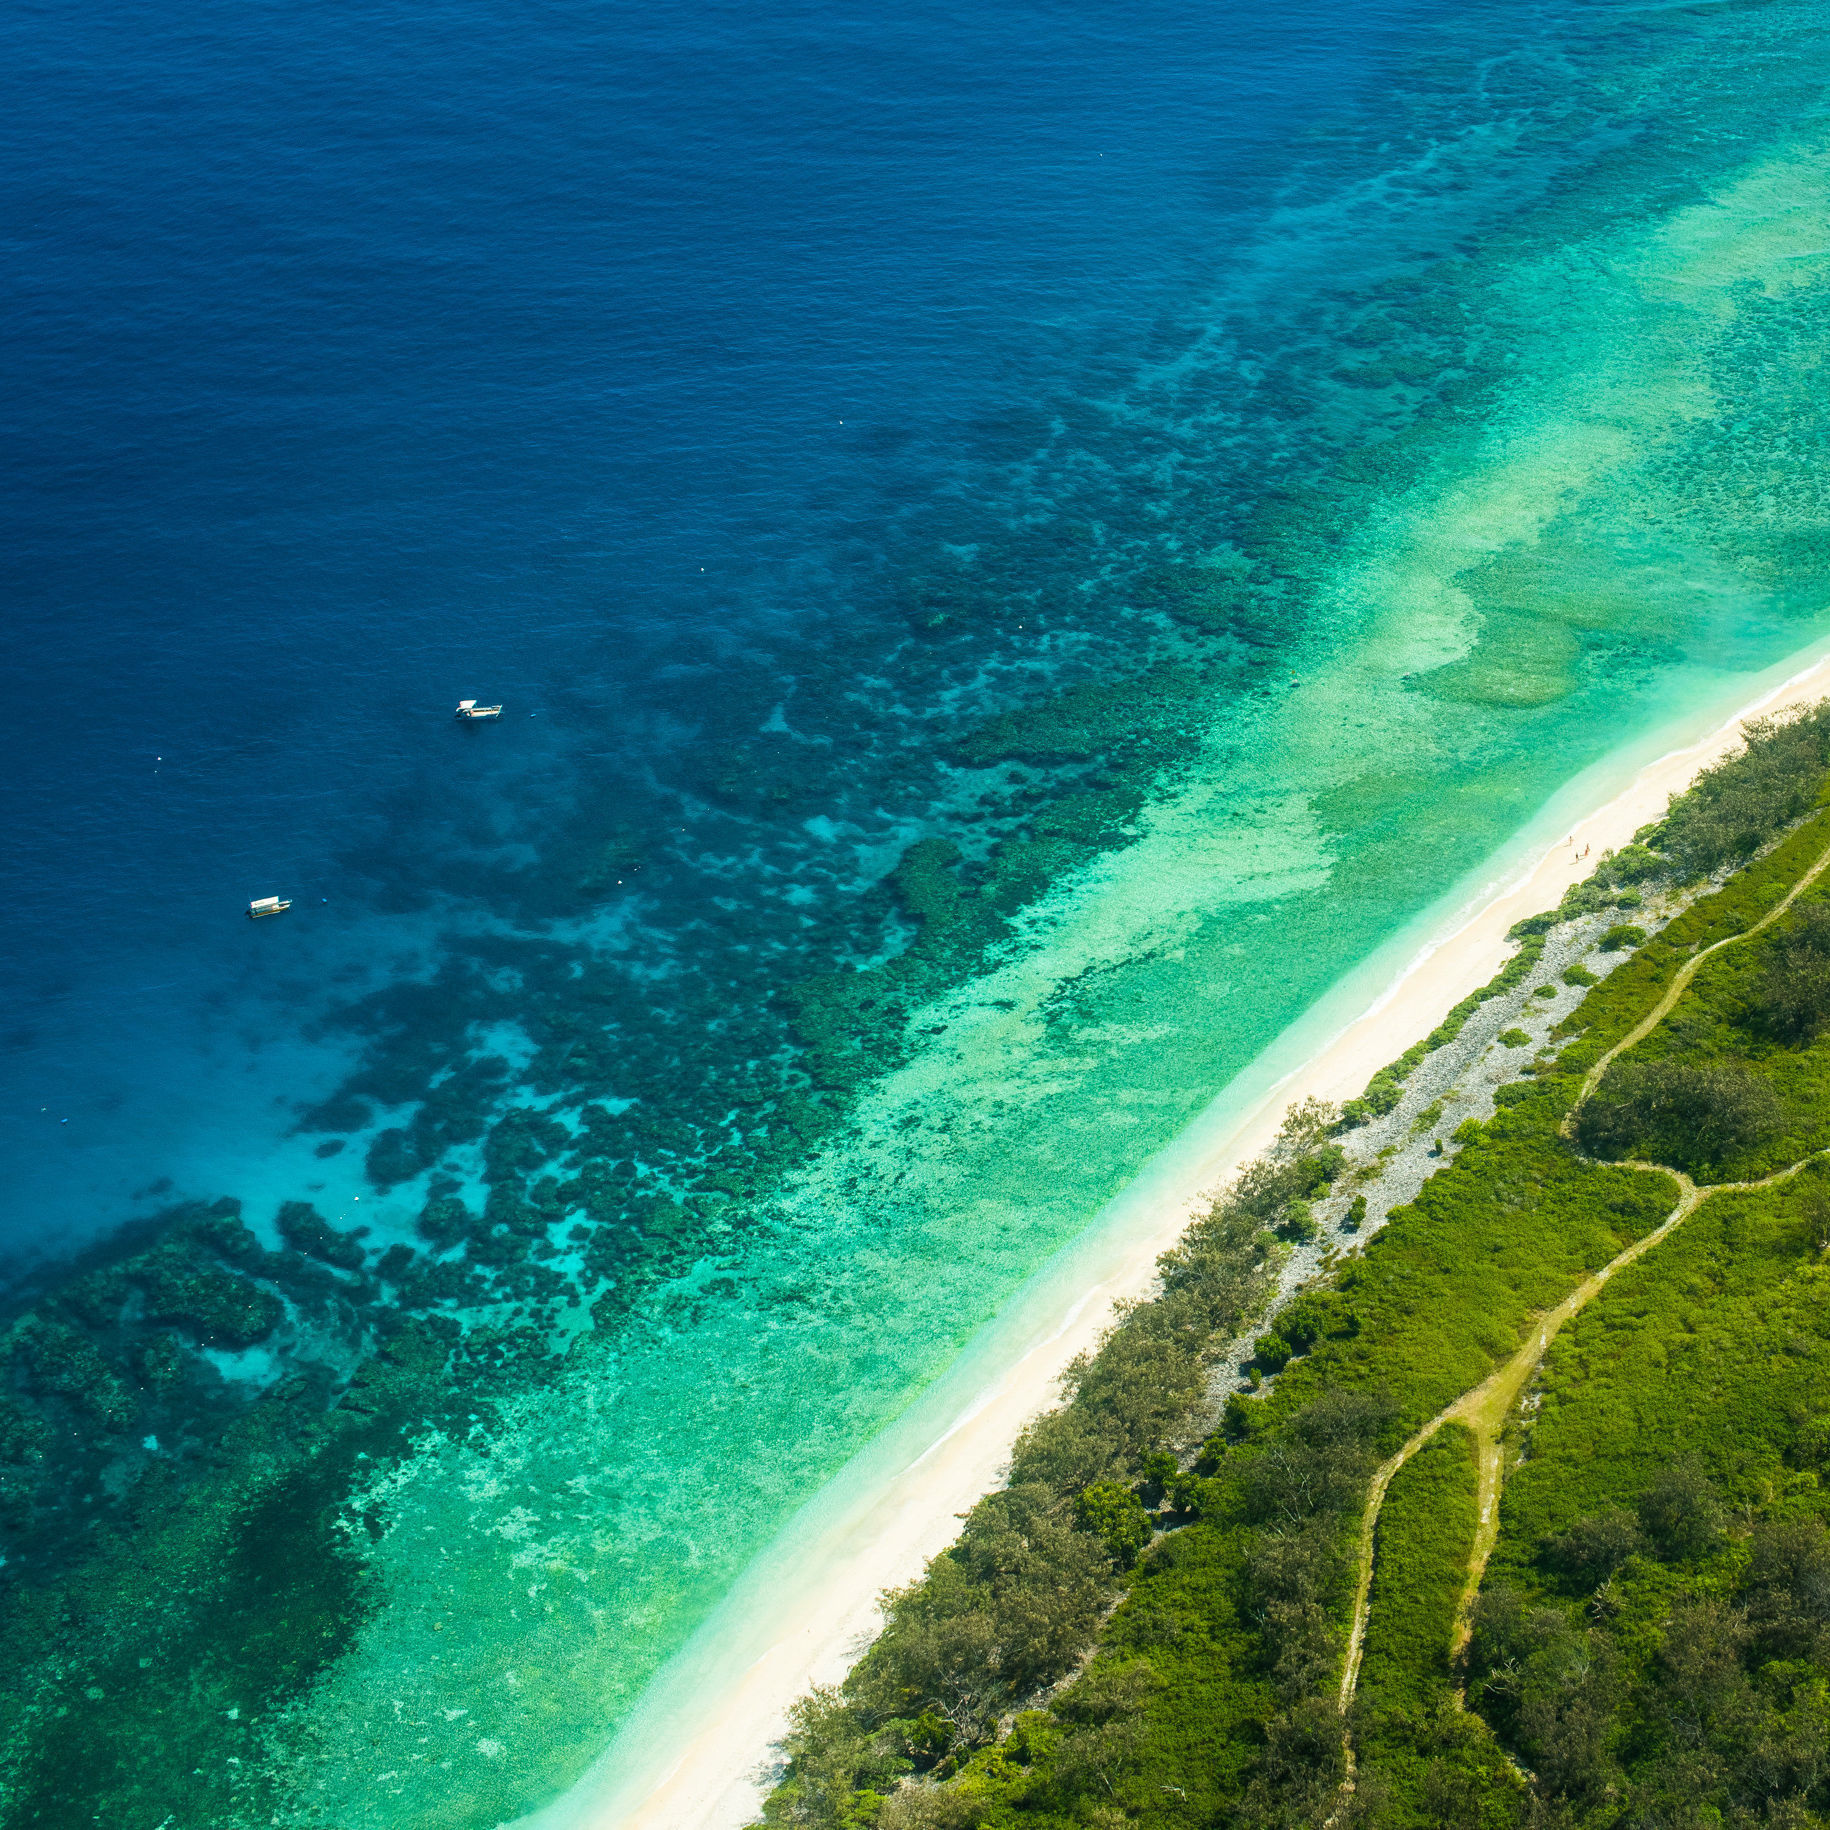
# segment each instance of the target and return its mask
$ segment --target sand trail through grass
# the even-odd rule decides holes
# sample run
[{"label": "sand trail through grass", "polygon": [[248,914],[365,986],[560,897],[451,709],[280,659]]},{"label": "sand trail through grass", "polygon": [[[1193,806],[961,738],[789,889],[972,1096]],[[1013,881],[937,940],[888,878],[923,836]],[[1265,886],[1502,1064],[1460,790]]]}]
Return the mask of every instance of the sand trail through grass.
[{"label": "sand trail through grass", "polygon": [[1793,1178],[1812,1159],[1808,1157],[1757,1180],[1700,1187],[1681,1171],[1660,1164],[1632,1161],[1619,1167],[1667,1177],[1679,1186],[1680,1199],[1663,1222],[1577,1286],[1560,1304],[1540,1317],[1527,1342],[1500,1368],[1421,1427],[1372,1477],[1357,1546],[1355,1607],[1340,1691],[1341,1709],[1349,1707],[1356,1689],[1370,1607],[1376,1528],[1386,1494],[1397,1472],[1446,1424],[1461,1423],[1475,1437],[1478,1471],[1477,1526],[1458,1612],[1454,1652],[1467,1640],[1473,1602],[1499,1534],[1498,1504],[1504,1477],[1503,1437],[1506,1426],[1556,1336],[1614,1277],[1674,1231],[1714,1194],[1763,1190]]},{"label": "sand trail through grass", "polygon": [[[1378,1521],[1390,1484],[1402,1467],[1448,1423],[1462,1423],[1474,1436],[1478,1473],[1476,1529],[1456,1618],[1454,1653],[1459,1651],[1469,1635],[1474,1601],[1499,1534],[1499,1500],[1504,1478],[1504,1431],[1557,1334],[1622,1271],[1670,1234],[1715,1193],[1763,1190],[1794,1177],[1812,1157],[1807,1156],[1762,1178],[1700,1187],[1683,1171],[1653,1162],[1628,1161],[1620,1167],[1671,1179],[1680,1195],[1666,1220],[1583,1281],[1538,1320],[1524,1344],[1494,1372],[1423,1425],[1372,1476],[1358,1538],[1354,1608],[1339,1694],[1343,1712],[1352,1704],[1358,1681],[1369,1614]],[[1728,947],[1753,938],[1779,919],[1830,865],[1830,847],[1826,847],[1768,912],[1749,927],[1702,950],[1685,962],[1651,1010],[1620,1040],[1603,1053],[1587,1073],[1560,1131],[1569,1137],[1578,1114],[1616,1058],[1651,1033],[1671,1011],[1707,958]]]},{"label": "sand trail through grass", "polygon": [[[1657,1165],[1635,1163],[1624,1166],[1672,1177],[1681,1195],[1667,1219],[1581,1283],[1553,1309],[1542,1314],[1525,1344],[1493,1373],[1427,1422],[1374,1474],[1362,1520],[1357,1551],[1355,1607],[1339,1697],[1343,1711],[1351,1703],[1357,1683],[1368,1618],[1377,1522],[1388,1488],[1399,1470],[1446,1424],[1460,1421],[1475,1437],[1479,1481],[1477,1526],[1457,1627],[1459,1645],[1471,1597],[1497,1538],[1499,1492],[1503,1477],[1502,1442],[1504,1426],[1557,1334],[1614,1276],[1674,1230],[1714,1189],[1699,1189],[1686,1175]],[[1796,1173],[1796,1164],[1769,1180]]]}]

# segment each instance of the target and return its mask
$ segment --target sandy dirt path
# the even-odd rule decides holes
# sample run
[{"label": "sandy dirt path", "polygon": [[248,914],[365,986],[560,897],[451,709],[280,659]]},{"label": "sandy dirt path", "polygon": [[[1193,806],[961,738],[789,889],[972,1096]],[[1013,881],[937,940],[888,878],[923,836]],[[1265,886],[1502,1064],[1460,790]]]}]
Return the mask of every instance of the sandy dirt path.
[{"label": "sandy dirt path", "polygon": [[[1471,1626],[1473,1604],[1498,1535],[1504,1428],[1558,1332],[1620,1272],[1673,1231],[1712,1194],[1766,1188],[1789,1178],[1802,1169],[1805,1159],[1757,1181],[1697,1186],[1685,1173],[1658,1163],[1630,1162],[1621,1166],[1667,1177],[1679,1188],[1679,1200],[1660,1226],[1631,1245],[1571,1291],[1557,1307],[1541,1316],[1526,1343],[1493,1373],[1419,1429],[1372,1477],[1359,1535],[1354,1611],[1339,1696],[1343,1711],[1351,1703],[1357,1684],[1369,1611],[1378,1518],[1391,1482],[1401,1467],[1446,1423],[1461,1422],[1474,1436],[1478,1458],[1477,1525],[1456,1622],[1454,1652],[1466,1642]],[[1561,1131],[1570,1136],[1578,1114],[1616,1057],[1646,1037],[1668,1015],[1705,961],[1718,952],[1754,937],[1781,917],[1830,864],[1828,846],[1773,908],[1746,930],[1717,942],[1686,961],[1653,1009],[1589,1069]]]},{"label": "sandy dirt path", "polygon": [[1401,1467],[1446,1424],[1457,1421],[1468,1427],[1476,1440],[1479,1471],[1477,1528],[1457,1631],[1459,1645],[1468,1608],[1498,1533],[1498,1498],[1503,1477],[1502,1440],[1504,1426],[1559,1331],[1618,1273],[1669,1234],[1716,1188],[1699,1189],[1685,1175],[1656,1165],[1634,1164],[1628,1166],[1666,1175],[1680,1188],[1679,1200],[1663,1222],[1577,1286],[1556,1308],[1541,1315],[1523,1346],[1486,1379],[1422,1426],[1373,1476],[1359,1536],[1355,1606],[1340,1692],[1342,1710],[1350,1705],[1357,1683],[1368,1619],[1377,1522],[1389,1484]]}]

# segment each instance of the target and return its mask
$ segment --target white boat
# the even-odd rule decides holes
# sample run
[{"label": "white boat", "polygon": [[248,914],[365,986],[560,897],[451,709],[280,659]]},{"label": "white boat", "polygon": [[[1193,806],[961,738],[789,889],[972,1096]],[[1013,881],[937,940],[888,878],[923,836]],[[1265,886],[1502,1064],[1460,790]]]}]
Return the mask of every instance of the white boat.
[{"label": "white boat", "polygon": [[501,705],[483,706],[472,698],[458,702],[455,716],[462,720],[483,720],[500,718],[503,709]]},{"label": "white boat", "polygon": [[256,919],[279,914],[291,908],[291,900],[273,896],[250,901],[247,912],[250,919]]}]

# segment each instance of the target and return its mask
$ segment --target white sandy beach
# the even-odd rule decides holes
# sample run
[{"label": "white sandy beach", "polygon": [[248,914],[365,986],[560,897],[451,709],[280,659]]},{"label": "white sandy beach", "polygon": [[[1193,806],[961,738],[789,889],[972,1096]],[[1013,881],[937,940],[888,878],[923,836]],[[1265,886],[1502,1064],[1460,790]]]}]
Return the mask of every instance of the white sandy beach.
[{"label": "white sandy beach", "polygon": [[[1272,1140],[1287,1106],[1310,1095],[1335,1101],[1358,1094],[1372,1074],[1432,1028],[1452,1005],[1491,978],[1509,952],[1505,932],[1520,917],[1549,907],[1609,849],[1623,845],[1705,766],[1734,747],[1742,719],[1830,694],[1830,655],[1774,669],[1732,716],[1701,719],[1621,786],[1619,767],[1595,769],[1569,786],[1510,855],[1436,908],[1426,925],[1356,972],[1232,1085],[1105,1213],[1086,1239],[1038,1274],[1019,1301],[980,1332],[955,1369],[805,1508],[668,1667],[600,1765],[557,1804],[518,1822],[519,1830],[732,1830],[755,1816],[790,1705],[812,1684],[837,1682],[876,1628],[878,1594],[910,1579],[957,1534],[957,1517],[995,1485],[1023,1423],[1051,1402],[1063,1367],[1100,1338],[1116,1304],[1148,1290],[1157,1257],[1178,1235],[1201,1200]],[[1563,826],[1551,844],[1543,836],[1552,818]]]}]

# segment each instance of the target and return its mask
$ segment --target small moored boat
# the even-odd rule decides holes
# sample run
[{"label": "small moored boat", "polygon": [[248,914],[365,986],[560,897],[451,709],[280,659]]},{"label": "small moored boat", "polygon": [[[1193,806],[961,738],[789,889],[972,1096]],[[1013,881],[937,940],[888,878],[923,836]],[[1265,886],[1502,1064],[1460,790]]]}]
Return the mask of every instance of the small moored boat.
[{"label": "small moored boat", "polygon": [[458,702],[455,715],[460,720],[483,720],[499,718],[503,709],[501,705],[483,706],[473,699]]},{"label": "small moored boat", "polygon": [[291,900],[273,896],[250,901],[247,912],[250,919],[256,919],[279,914],[291,908]]}]

